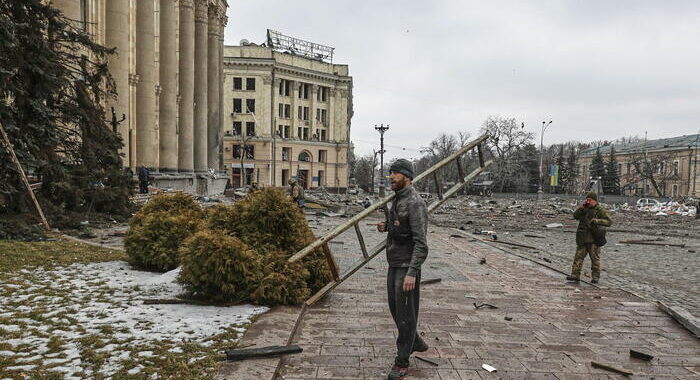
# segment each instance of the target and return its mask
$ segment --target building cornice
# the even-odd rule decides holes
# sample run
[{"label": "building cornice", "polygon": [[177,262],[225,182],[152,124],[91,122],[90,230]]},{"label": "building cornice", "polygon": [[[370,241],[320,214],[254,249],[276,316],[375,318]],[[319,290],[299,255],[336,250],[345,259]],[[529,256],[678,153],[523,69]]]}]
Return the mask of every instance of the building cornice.
[{"label": "building cornice", "polygon": [[291,76],[301,77],[322,80],[328,82],[337,82],[345,84],[349,84],[352,83],[352,77],[326,73],[298,67],[277,62],[274,58],[258,58],[236,57],[232,57],[224,57],[224,66],[229,68],[237,66],[252,67],[263,67],[273,69],[278,73],[283,74],[287,74]]}]

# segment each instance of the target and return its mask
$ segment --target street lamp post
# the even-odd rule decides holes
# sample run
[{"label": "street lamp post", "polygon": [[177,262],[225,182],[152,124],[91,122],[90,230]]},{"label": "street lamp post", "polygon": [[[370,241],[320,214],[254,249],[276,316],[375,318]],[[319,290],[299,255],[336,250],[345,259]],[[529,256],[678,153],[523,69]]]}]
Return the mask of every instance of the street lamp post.
[{"label": "street lamp post", "polygon": [[543,135],[549,125],[553,122],[551,120],[548,122],[542,121],[541,137],[540,152],[539,175],[539,188],[537,194],[537,199],[542,201],[543,197],[543,172],[542,168],[543,162]]},{"label": "street lamp post", "polygon": [[379,127],[375,124],[375,128],[380,134],[380,176],[379,197],[381,198],[385,196],[385,178],[383,170],[383,154],[385,153],[384,146],[384,133],[389,129],[389,125],[385,126],[382,123]]}]

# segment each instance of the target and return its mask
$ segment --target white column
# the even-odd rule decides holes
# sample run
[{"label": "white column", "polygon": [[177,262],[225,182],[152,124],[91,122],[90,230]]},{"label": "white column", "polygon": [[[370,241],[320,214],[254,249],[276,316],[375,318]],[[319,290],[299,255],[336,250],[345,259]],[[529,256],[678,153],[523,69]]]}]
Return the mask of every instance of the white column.
[{"label": "white column", "polygon": [[193,0],[180,0],[179,59],[179,89],[180,101],[178,106],[179,110],[178,159],[178,172],[190,173],[194,171],[193,138],[194,140],[194,94],[195,50],[195,21],[194,4]]},{"label": "white column", "polygon": [[136,136],[136,166],[144,166],[154,170],[157,168],[156,156],[155,115],[156,101],[155,94],[156,90],[155,69],[154,2],[150,0],[142,0],[137,2],[136,14],[136,70],[139,80],[136,90],[137,105],[136,110],[137,115]]},{"label": "white column", "polygon": [[220,75],[219,53],[220,35],[221,30],[219,25],[220,15],[220,10],[218,4],[209,6],[208,35],[207,83],[207,97],[208,101],[207,124],[207,167],[219,170],[219,146],[221,142],[220,137],[220,111],[219,107]]},{"label": "white column", "polygon": [[194,168],[196,172],[205,172],[207,169],[208,101],[207,81],[208,63],[208,1],[204,0],[195,0],[195,58],[194,81],[194,133],[193,140],[194,162]]},{"label": "white column", "polygon": [[129,22],[129,0],[111,0],[106,2],[105,39],[105,46],[116,49],[115,54],[109,57],[108,68],[113,78],[117,97],[108,101],[107,118],[112,119],[111,109],[113,106],[117,121],[122,120],[122,115],[126,118],[118,125],[117,132],[121,135],[124,146],[121,151],[124,155],[124,166],[130,166],[129,135],[130,122],[129,107],[129,32],[128,28]]},{"label": "white column", "polygon": [[177,43],[176,38],[177,32],[178,0],[160,0],[160,31],[159,40],[160,44],[159,59],[160,84],[161,88],[159,106],[160,115],[159,120],[159,147],[160,151],[159,160],[160,170],[164,172],[176,172],[178,167],[178,141],[176,127],[178,107],[177,102],[177,72],[178,68],[177,55]]}]

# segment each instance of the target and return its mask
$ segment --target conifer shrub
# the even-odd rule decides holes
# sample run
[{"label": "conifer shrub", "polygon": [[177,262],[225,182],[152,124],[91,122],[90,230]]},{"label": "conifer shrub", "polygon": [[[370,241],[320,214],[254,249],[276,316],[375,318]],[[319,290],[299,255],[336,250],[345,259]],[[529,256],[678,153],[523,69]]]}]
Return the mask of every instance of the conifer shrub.
[{"label": "conifer shrub", "polygon": [[[287,259],[295,253],[314,241],[315,237],[304,216],[295,203],[280,189],[268,188],[263,188],[233,205],[235,217],[231,217],[231,226],[227,230],[260,252],[275,252],[275,259],[282,253]],[[305,282],[313,294],[319,290],[331,280],[331,274],[322,251],[318,250],[300,261],[305,269]],[[282,266],[266,266],[267,269],[278,268],[286,268]],[[266,277],[271,272],[265,272]]]},{"label": "conifer shrub", "polygon": [[143,269],[163,272],[171,270],[179,266],[179,260],[178,249],[187,238],[203,227],[203,212],[200,206],[194,202],[191,196],[181,193],[176,193],[171,195],[162,194],[154,197],[136,213],[130,221],[130,226],[125,239],[125,247],[132,264]]},{"label": "conifer shrub", "polygon": [[309,271],[299,262],[291,264],[287,262],[289,255],[279,251],[268,251],[263,258],[264,265],[263,272],[263,277],[259,282],[257,288],[251,295],[251,301],[255,303],[269,306],[280,305],[295,305],[303,302],[312,294],[306,281],[309,277]]},{"label": "conifer shrub", "polygon": [[181,266],[179,281],[195,296],[223,302],[241,302],[250,300],[251,295],[256,288],[262,276],[262,267],[261,257],[250,247],[237,238],[227,235],[224,231],[206,229],[197,232],[185,241],[184,245],[180,248]]}]

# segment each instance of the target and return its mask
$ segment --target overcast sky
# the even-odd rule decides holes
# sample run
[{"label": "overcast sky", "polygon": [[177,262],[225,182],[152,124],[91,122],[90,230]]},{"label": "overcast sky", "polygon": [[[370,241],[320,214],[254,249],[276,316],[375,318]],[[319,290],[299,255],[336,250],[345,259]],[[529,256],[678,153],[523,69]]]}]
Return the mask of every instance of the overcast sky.
[{"label": "overcast sky", "polygon": [[237,45],[242,37],[257,43],[264,43],[266,29],[271,28],[286,34],[335,47],[334,63],[348,64],[354,81],[354,113],[351,138],[358,154],[365,154],[377,148],[379,137],[373,126],[379,123],[391,124],[385,138],[389,157],[419,157],[418,149],[443,132],[469,131],[474,137],[488,115],[515,117],[536,134],[537,143],[542,120],[554,121],[543,137],[546,145],[574,139],[584,141],[648,134],[650,139],[697,133],[700,128],[700,1],[642,0],[518,1],[400,0],[260,0],[248,1],[230,0],[229,19],[225,34],[225,44]]}]

